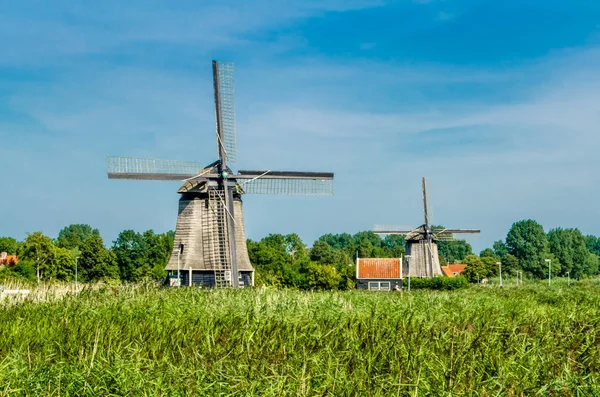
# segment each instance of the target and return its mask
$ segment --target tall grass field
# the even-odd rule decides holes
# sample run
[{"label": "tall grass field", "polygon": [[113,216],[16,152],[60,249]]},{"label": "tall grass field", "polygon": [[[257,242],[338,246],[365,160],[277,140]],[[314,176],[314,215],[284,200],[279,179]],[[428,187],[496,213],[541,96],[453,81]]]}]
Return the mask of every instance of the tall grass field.
[{"label": "tall grass field", "polygon": [[232,396],[355,396],[524,396],[600,396],[600,286],[591,281],[570,285],[507,287],[474,287],[457,291],[424,291],[380,293],[361,291],[309,293],[287,290],[228,290],[170,289],[147,286],[94,288],[45,296],[7,297],[0,301],[0,395],[94,396],[99,395],[146,396],[165,395]]}]

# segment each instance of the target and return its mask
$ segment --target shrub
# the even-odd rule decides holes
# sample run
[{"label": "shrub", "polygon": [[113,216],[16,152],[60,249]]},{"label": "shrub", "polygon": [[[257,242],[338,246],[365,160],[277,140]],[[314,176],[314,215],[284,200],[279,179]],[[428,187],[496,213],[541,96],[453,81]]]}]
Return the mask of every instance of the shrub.
[{"label": "shrub", "polygon": [[421,289],[444,290],[454,290],[469,287],[469,282],[465,277],[461,276],[453,277],[454,278],[439,276],[432,278],[411,278],[411,289]]}]

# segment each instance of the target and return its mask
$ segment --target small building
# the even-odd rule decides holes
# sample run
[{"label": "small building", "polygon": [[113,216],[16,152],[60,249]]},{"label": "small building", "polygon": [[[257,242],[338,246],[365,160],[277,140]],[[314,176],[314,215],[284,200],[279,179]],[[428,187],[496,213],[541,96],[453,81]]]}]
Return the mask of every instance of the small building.
[{"label": "small building", "polygon": [[398,258],[357,258],[356,263],[356,268],[357,288],[375,291],[392,291],[402,287],[402,259]]},{"label": "small building", "polygon": [[449,264],[446,266],[442,266],[442,271],[446,277],[454,277],[462,274],[464,271],[467,265],[465,264]]},{"label": "small building", "polygon": [[3,252],[1,253],[0,254],[0,265],[4,265],[8,267],[14,266],[14,265],[18,264],[18,256],[8,255],[7,252]]}]

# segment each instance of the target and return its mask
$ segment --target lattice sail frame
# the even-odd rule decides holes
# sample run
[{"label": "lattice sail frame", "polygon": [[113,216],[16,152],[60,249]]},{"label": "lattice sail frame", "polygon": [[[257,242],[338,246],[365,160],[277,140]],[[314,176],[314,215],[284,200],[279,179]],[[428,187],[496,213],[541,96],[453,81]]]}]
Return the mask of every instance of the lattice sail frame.
[{"label": "lattice sail frame", "polygon": [[235,96],[234,81],[234,64],[231,62],[218,62],[219,90],[221,114],[221,121],[223,132],[223,142],[228,162],[235,162],[237,158],[236,127],[235,114],[235,104],[234,100]]},{"label": "lattice sail frame", "polygon": [[193,161],[140,158],[113,156],[108,156],[108,174],[110,178],[127,179],[149,179],[182,180],[200,174],[205,167],[199,162]]},{"label": "lattice sail frame", "polygon": [[329,196],[333,195],[333,180],[292,179],[294,178],[277,179],[273,178],[263,179],[262,178],[245,180],[240,178],[237,178],[239,184],[246,194],[267,194],[290,195],[321,196]]}]

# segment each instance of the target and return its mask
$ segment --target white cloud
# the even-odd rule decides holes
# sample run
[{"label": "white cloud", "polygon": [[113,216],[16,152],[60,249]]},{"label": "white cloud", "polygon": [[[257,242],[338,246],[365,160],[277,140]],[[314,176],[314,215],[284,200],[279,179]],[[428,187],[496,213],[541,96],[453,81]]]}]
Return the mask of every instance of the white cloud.
[{"label": "white cloud", "polygon": [[[336,196],[332,198],[246,198],[247,234],[256,239],[267,233],[299,231],[308,241],[325,232],[358,231],[378,223],[417,224],[420,220],[419,177],[431,177],[434,188],[432,198],[439,222],[455,227],[482,227],[481,245],[502,237],[511,222],[523,217],[536,217],[546,225],[580,226],[587,232],[600,233],[594,222],[596,196],[600,195],[597,157],[600,96],[599,52],[558,53],[546,60],[508,70],[478,69],[448,65],[379,63],[368,60],[333,60],[313,55],[269,64],[243,57],[238,64],[238,127],[240,168],[330,170],[336,172]],[[164,229],[174,226],[177,185],[110,181],[105,179],[105,155],[112,154],[213,161],[215,150],[209,61],[192,73],[138,64],[117,68],[70,60],[70,68],[46,81],[15,85],[7,108],[22,121],[0,123],[0,169],[12,171],[2,179],[16,194],[0,197],[0,206],[27,215],[27,219],[10,218],[23,231],[41,227],[50,232],[72,221],[85,221],[99,227],[111,238],[124,227]],[[254,32],[310,15],[379,5],[367,2],[297,2],[286,8],[283,2],[261,2],[250,9],[192,11],[185,9],[152,10],[104,8],[104,4],[71,10],[83,23],[73,26],[40,15],[34,24],[9,17],[0,32],[11,30],[23,46],[12,46],[4,62],[27,65],[56,58],[111,51],[128,43],[149,40],[174,46],[192,43],[196,57],[210,59],[206,51],[223,44],[243,49]],[[473,85],[513,90],[510,101],[462,98],[460,88]],[[457,87],[455,96],[443,99],[420,92],[429,87]],[[274,52],[303,42],[301,38],[286,37]],[[14,233],[4,225],[0,225],[0,235]],[[473,134],[482,134],[481,141],[473,139]],[[437,130],[438,141],[429,139]]]}]

